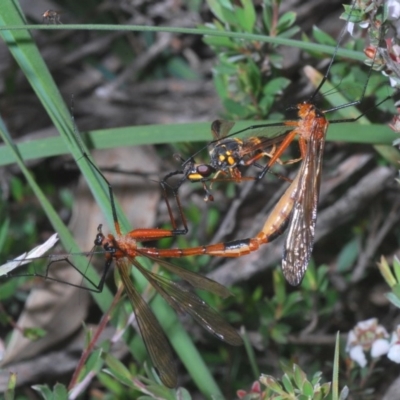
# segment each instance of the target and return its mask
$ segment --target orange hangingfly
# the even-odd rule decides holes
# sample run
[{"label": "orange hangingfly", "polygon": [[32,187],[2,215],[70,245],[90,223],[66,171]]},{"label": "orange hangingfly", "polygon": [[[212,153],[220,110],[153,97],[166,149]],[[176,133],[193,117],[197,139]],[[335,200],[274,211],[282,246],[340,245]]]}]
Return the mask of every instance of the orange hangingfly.
[{"label": "orange hangingfly", "polygon": [[[233,123],[221,124],[218,120],[212,124],[212,130],[215,140],[208,144],[210,163],[196,164],[194,158],[197,153],[182,164],[182,169],[166,175],[163,181],[164,189],[172,189],[186,230],[186,222],[181,210],[178,194],[179,187],[186,181],[201,181],[206,192],[205,200],[212,200],[212,196],[204,183],[208,181],[213,182],[218,175],[223,174],[227,175],[227,180],[243,181],[239,167],[256,166],[263,169],[254,180],[262,179],[276,162],[281,162],[280,158],[294,139],[298,137],[301,159],[289,160],[289,164],[302,160],[297,175],[268,217],[263,229],[254,239],[246,239],[252,241],[258,239],[256,244],[267,243],[280,235],[287,226],[287,233],[282,256],[282,270],[287,281],[295,286],[301,283],[310,260],[314,241],[321,176],[323,153],[327,131],[329,123],[355,122],[366,113],[361,114],[357,117],[328,121],[325,115],[330,112],[360,104],[365,94],[372,68],[370,70],[359,100],[326,110],[318,109],[314,101],[326,81],[345,31],[343,31],[324,77],[308,101],[302,102],[291,108],[297,112],[298,119],[279,123],[254,125],[240,131],[228,134]],[[235,138],[239,133],[266,130],[267,136],[256,135],[243,139]],[[166,182],[172,175],[183,174],[176,187],[172,187]],[[257,163],[263,157],[269,157],[264,167]],[[233,257],[248,253],[237,250],[237,255],[229,254]],[[390,98],[390,95],[378,105]],[[249,251],[255,250],[249,245]]]},{"label": "orange hangingfly", "polygon": [[[108,186],[110,198],[110,203],[116,235],[109,234],[104,235],[102,231],[102,225],[99,225],[94,245],[103,248],[105,259],[105,267],[101,278],[98,284],[88,280],[98,291],[102,291],[107,274],[115,260],[122,282],[135,314],[141,334],[152,361],[158,372],[163,383],[168,387],[177,387],[177,371],[171,347],[163,330],[149,307],[135,287],[130,277],[130,267],[133,266],[139,270],[153,287],[176,312],[189,314],[202,326],[213,335],[229,344],[237,346],[242,344],[242,339],[235,329],[228,324],[222,317],[196,294],[193,289],[198,289],[207,291],[223,298],[230,296],[231,292],[222,285],[199,274],[190,271],[160,259],[159,257],[181,257],[186,250],[174,249],[160,249],[148,247],[139,247],[138,243],[171,237],[175,235],[174,230],[160,229],[135,229],[124,235],[121,230],[116,211],[113,189],[111,185],[102,173],[84,153],[86,159],[104,180]],[[150,271],[143,267],[136,258],[143,256],[158,264],[179,277],[189,285],[187,287]]]},{"label": "orange hangingfly", "polygon": [[[106,278],[113,262],[115,262],[124,288],[132,306],[145,345],[152,361],[164,385],[171,388],[176,387],[178,383],[178,375],[172,349],[166,336],[161,326],[148,305],[135,287],[130,274],[131,266],[137,268],[150,284],[178,314],[189,314],[204,328],[219,339],[231,345],[236,346],[242,345],[242,339],[238,332],[224,320],[222,316],[211,307],[195,293],[194,289],[204,290],[223,298],[231,295],[229,290],[217,282],[163,260],[158,256],[179,257],[186,255],[185,250],[175,249],[170,250],[144,247],[139,247],[138,243],[170,237],[176,235],[173,231],[165,229],[135,229],[124,235],[121,231],[117,215],[112,186],[84,152],[84,157],[107,183],[109,190],[111,207],[116,235],[104,235],[102,231],[102,225],[99,225],[94,243],[96,247],[102,247],[102,252],[94,251],[83,253],[86,257],[96,253],[103,253],[105,258],[105,266],[99,282],[95,283],[81,272],[70,259],[70,255],[59,255],[51,256],[44,275],[34,274],[28,276],[37,276],[53,281],[65,283],[48,275],[51,265],[64,261],[79,272],[92,287],[84,286],[68,283],[69,285],[95,292],[102,292]],[[158,264],[171,273],[181,278],[185,283],[174,282],[143,267],[137,257],[145,257]],[[36,260],[25,257],[14,261],[18,266]],[[203,247],[197,253],[202,253]]]}]

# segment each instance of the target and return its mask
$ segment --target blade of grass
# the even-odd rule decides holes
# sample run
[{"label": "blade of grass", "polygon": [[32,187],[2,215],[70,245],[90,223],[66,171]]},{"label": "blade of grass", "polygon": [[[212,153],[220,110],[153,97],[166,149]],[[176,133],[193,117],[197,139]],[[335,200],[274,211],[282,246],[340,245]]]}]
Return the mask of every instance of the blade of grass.
[{"label": "blade of grass", "polygon": [[242,327],[241,330],[241,335],[243,339],[246,351],[248,358],[252,371],[254,379],[255,380],[257,380],[261,377],[260,372],[257,363],[257,361],[253,347],[251,343],[248,335],[244,327]]},{"label": "blade of grass", "polygon": [[[168,27],[145,26],[139,25],[89,24],[85,25],[79,24],[57,25],[25,25],[14,23],[14,25],[9,24],[6,28],[0,26],[0,30],[6,29],[10,31],[15,31],[27,29],[32,30],[75,30],[104,31],[129,31],[152,32],[167,32],[179,34],[187,34],[205,36],[211,36],[232,38],[249,41],[254,41],[299,48],[304,50],[316,52],[328,55],[333,55],[336,46],[332,46],[274,36],[270,36],[238,32],[231,32],[223,31],[207,28],[190,28]],[[361,52],[345,49],[339,49],[337,52],[338,56],[359,61],[363,61],[366,59],[365,55]]]},{"label": "blade of grass", "polygon": [[339,395],[339,365],[340,343],[340,334],[341,333],[337,332],[335,344],[335,348],[333,366],[332,387],[332,400],[337,400]]},{"label": "blade of grass", "polygon": [[[148,144],[155,144],[184,142],[211,141],[210,123],[201,123],[158,125],[133,126],[92,131],[81,134],[82,139],[92,149],[103,149]],[[363,126],[360,134],[349,135],[348,131],[353,130],[356,124],[344,123],[342,124],[332,124],[329,128],[327,140],[380,145],[390,145],[399,136],[386,125],[371,124]],[[16,144],[23,161],[31,160],[39,158],[69,154],[65,141],[60,136],[55,136]],[[0,146],[0,167],[14,163],[14,157],[8,146]],[[273,123],[279,121],[242,121],[235,124],[235,129],[239,130],[252,125],[264,123]]]}]

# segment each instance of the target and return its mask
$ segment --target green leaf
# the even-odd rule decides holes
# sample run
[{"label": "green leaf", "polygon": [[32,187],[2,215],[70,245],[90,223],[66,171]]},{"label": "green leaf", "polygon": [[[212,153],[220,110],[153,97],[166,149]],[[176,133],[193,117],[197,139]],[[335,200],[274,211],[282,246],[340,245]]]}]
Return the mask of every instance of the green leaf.
[{"label": "green leaf", "polygon": [[229,99],[224,99],[223,104],[227,111],[231,114],[236,115],[240,118],[245,118],[247,115],[247,108],[241,104],[233,100]]},{"label": "green leaf", "polygon": [[395,306],[398,308],[400,308],[400,298],[398,297],[393,293],[386,293],[385,295],[390,302]]},{"label": "green leaf", "polygon": [[294,12],[287,12],[281,16],[278,21],[277,28],[278,35],[284,32],[294,24],[296,20],[297,14]]},{"label": "green leaf", "polygon": [[38,392],[42,395],[45,400],[54,400],[52,391],[51,390],[47,385],[34,385],[33,384],[32,389]]},{"label": "green leaf", "polygon": [[275,296],[277,300],[278,304],[284,304],[286,300],[286,282],[281,271],[279,270],[274,270],[273,273],[273,284]]},{"label": "green leaf", "polygon": [[334,39],[329,35],[315,26],[313,26],[313,36],[317,42],[323,44],[327,45],[336,46],[336,40]]},{"label": "green leaf", "polygon": [[282,383],[285,389],[288,394],[294,394],[294,389],[291,381],[289,376],[286,374],[285,373],[282,377]]},{"label": "green leaf", "polygon": [[192,400],[192,398],[189,392],[185,388],[181,387],[177,389],[176,394],[176,399],[179,400]]},{"label": "green leaf", "polygon": [[318,290],[319,289],[317,283],[317,269],[315,268],[315,264],[312,258],[307,268],[308,268],[303,280],[301,284],[301,288],[309,292],[314,292]]},{"label": "green leaf", "polygon": [[250,33],[253,31],[256,21],[256,14],[253,2],[253,0],[241,0],[242,6],[237,5],[235,8],[235,12],[236,18],[239,24],[243,29],[245,31]]},{"label": "green leaf", "polygon": [[269,390],[273,391],[278,394],[285,394],[285,393],[282,387],[279,383],[273,376],[261,374],[260,381],[262,384],[266,386]]},{"label": "green leaf", "polygon": [[24,187],[21,180],[20,179],[16,177],[12,177],[11,180],[11,186],[10,184],[11,193],[14,199],[18,202],[22,201],[24,194]]},{"label": "green leaf", "polygon": [[204,43],[211,47],[222,48],[232,49],[236,49],[237,46],[231,39],[223,37],[218,37],[206,36],[202,39]]},{"label": "green leaf", "polygon": [[397,282],[400,282],[400,262],[396,255],[395,257],[394,255],[393,262],[393,268],[396,278]]},{"label": "green leaf", "polygon": [[15,391],[17,380],[17,374],[15,373],[10,373],[7,385],[7,388],[5,392],[4,393],[4,400],[14,400],[15,396]]},{"label": "green leaf", "polygon": [[400,299],[400,284],[395,284],[395,285],[391,287],[392,292]]},{"label": "green leaf", "polygon": [[123,383],[129,386],[132,386],[132,376],[130,372],[120,360],[119,360],[110,353],[106,353],[108,354],[103,355],[105,363],[110,369],[110,373],[114,375],[116,377]]},{"label": "green leaf", "polygon": [[304,373],[300,367],[296,364],[294,364],[293,367],[293,377],[296,384],[298,388],[302,388],[304,383],[307,378],[306,374]]},{"label": "green leaf", "polygon": [[208,4],[213,14],[222,22],[231,25],[237,25],[236,17],[233,11],[233,8],[229,0],[207,0],[207,4]]},{"label": "green leaf", "polygon": [[28,339],[33,341],[38,340],[41,338],[45,337],[47,333],[44,329],[38,328],[24,328],[23,331],[23,336]]},{"label": "green leaf", "polygon": [[7,216],[2,222],[0,228],[0,251],[2,250],[5,244],[7,238],[10,225],[10,220]]},{"label": "green leaf", "polygon": [[300,28],[296,26],[293,27],[288,29],[281,33],[280,33],[279,37],[282,38],[290,38],[295,35],[299,33],[300,32]]},{"label": "green leaf", "polygon": [[276,341],[278,343],[286,343],[287,341],[287,336],[291,329],[289,325],[281,323],[276,323],[273,327],[270,332],[270,336],[272,340]]},{"label": "green leaf", "polygon": [[349,271],[354,264],[357,259],[359,254],[360,244],[360,239],[357,235],[343,247],[340,252],[338,256],[337,263],[337,272],[345,272]]},{"label": "green leaf", "polygon": [[273,23],[273,13],[271,4],[268,2],[263,2],[262,7],[263,5],[262,17],[263,23],[266,29],[266,31],[269,35],[270,34],[272,25]]},{"label": "green leaf", "polygon": [[[320,387],[320,392],[322,396],[322,398],[324,398],[328,396],[330,392],[331,385],[332,384],[328,382],[323,384]],[[334,400],[333,396],[332,395],[332,400]]]},{"label": "green leaf", "polygon": [[289,79],[283,77],[279,77],[271,80],[264,86],[263,93],[267,94],[272,94],[275,96],[282,93],[284,89],[286,89],[291,82]]},{"label": "green leaf", "polygon": [[57,383],[54,387],[53,391],[54,393],[53,399],[56,400],[68,400],[68,392],[65,386],[61,384]]},{"label": "green leaf", "polygon": [[311,381],[312,385],[315,386],[318,384],[321,379],[322,375],[322,372],[320,371],[316,371],[318,372],[315,372]]},{"label": "green leaf", "polygon": [[199,75],[194,71],[190,67],[186,61],[179,57],[173,57],[169,59],[166,66],[170,74],[175,77],[180,79],[196,81],[199,80]]},{"label": "green leaf", "polygon": [[357,23],[363,22],[364,18],[364,14],[365,15],[363,10],[354,8],[354,6],[352,5],[343,4],[343,6],[345,10],[345,12],[341,14],[340,19],[347,20],[345,21]]},{"label": "green leaf", "polygon": [[286,317],[291,315],[292,311],[295,307],[295,306],[301,302],[303,298],[302,294],[298,291],[297,291],[290,293],[286,298],[283,304],[281,315],[282,317]]},{"label": "green leaf", "polygon": [[89,372],[96,372],[96,373],[100,371],[103,365],[103,360],[102,356],[104,351],[103,352],[103,348],[99,348],[97,349],[91,353],[86,363],[86,370]]},{"label": "green leaf", "polygon": [[311,399],[314,394],[314,389],[312,384],[307,380],[305,380],[301,389],[303,395],[308,396],[309,396]]}]

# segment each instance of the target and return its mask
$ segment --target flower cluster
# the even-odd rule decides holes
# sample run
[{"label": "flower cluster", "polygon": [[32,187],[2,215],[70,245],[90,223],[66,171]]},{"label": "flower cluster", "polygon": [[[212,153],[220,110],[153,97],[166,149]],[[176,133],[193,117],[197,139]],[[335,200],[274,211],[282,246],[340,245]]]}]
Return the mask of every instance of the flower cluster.
[{"label": "flower cluster", "polygon": [[239,399],[244,399],[245,397],[253,399],[260,399],[262,398],[261,385],[259,381],[254,381],[249,392],[246,391],[241,389],[237,391],[237,395]]},{"label": "flower cluster", "polygon": [[[348,25],[348,30],[353,36],[355,24],[362,29],[368,29],[370,44],[363,50],[368,58],[366,62],[369,66],[373,63],[374,70],[381,70],[384,75],[389,77],[391,86],[400,88],[400,0],[388,0],[385,6],[376,2],[372,2],[368,0],[359,0],[355,7],[347,8],[346,12],[342,18],[350,16],[350,21]],[[384,36],[385,47],[381,46],[381,40]],[[385,7],[387,12],[384,11]]]},{"label": "flower cluster", "polygon": [[400,363],[400,324],[392,334],[389,341],[389,334],[383,326],[378,324],[376,317],[368,320],[359,322],[349,333],[346,348],[346,352],[349,353],[350,358],[358,364],[362,368],[366,366],[368,362],[366,355],[369,354],[372,359],[376,359],[385,355],[394,362]]}]

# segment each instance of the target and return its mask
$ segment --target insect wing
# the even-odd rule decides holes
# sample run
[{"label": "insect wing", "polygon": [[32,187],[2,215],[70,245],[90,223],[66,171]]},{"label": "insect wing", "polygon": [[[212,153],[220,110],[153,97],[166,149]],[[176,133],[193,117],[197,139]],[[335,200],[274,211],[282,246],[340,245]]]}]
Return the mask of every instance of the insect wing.
[{"label": "insect wing", "polygon": [[317,206],[319,195],[322,160],[325,138],[317,138],[316,135],[311,135],[307,145],[307,149],[306,156],[301,166],[299,173],[300,177],[296,194],[296,199],[293,208],[283,252],[282,267],[283,272],[286,279],[291,285],[296,286],[300,284],[306,271],[312,253],[317,215]]},{"label": "insect wing", "polygon": [[235,123],[233,121],[219,120],[214,120],[211,125],[211,131],[213,136],[215,140],[219,140],[225,138],[229,133]]},{"label": "insect wing", "polygon": [[245,143],[248,143],[248,149],[245,150],[248,152],[253,152],[258,150],[260,151],[268,149],[268,148],[278,144],[283,141],[284,138],[286,137],[287,133],[285,130],[284,133],[280,132],[280,134],[276,136],[257,136],[249,137],[245,139]]},{"label": "insect wing", "polygon": [[138,253],[143,255],[145,257],[150,259],[159,264],[164,268],[183,279],[195,288],[207,291],[216,295],[222,298],[227,298],[233,294],[224,286],[215,281],[208,278],[197,273],[187,270],[169,262],[151,256],[141,252],[138,248]]},{"label": "insect wing", "polygon": [[[118,268],[125,290],[134,310],[140,331],[146,347],[152,361],[157,370],[164,385],[170,388],[177,387],[177,371],[172,350],[167,338],[162,328],[150,308],[135,288],[129,275],[129,266],[126,260],[117,260]],[[138,262],[131,259],[130,261],[141,270],[143,269]]]},{"label": "insect wing", "polygon": [[135,263],[145,277],[158,292],[168,303],[173,308],[180,313],[187,313],[193,317],[197,322],[212,334],[222,340],[234,346],[242,345],[242,339],[235,329],[226,322],[223,317],[212,308],[194,292],[191,288],[187,288],[160,275],[155,274],[147,270]]}]

